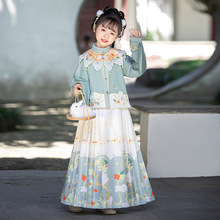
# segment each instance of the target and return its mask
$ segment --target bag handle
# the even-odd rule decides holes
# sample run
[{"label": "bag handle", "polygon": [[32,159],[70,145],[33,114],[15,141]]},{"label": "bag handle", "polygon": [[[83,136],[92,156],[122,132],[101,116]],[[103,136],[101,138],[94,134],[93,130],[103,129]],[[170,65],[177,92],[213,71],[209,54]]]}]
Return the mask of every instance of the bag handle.
[{"label": "bag handle", "polygon": [[[81,90],[79,88],[79,94],[80,92],[83,102],[83,119],[85,119],[85,109],[86,109],[88,116],[89,121],[90,119],[89,112],[86,104],[84,96]],[[75,101],[76,103],[76,99],[78,103],[79,101],[78,95],[76,95],[75,97]]]}]

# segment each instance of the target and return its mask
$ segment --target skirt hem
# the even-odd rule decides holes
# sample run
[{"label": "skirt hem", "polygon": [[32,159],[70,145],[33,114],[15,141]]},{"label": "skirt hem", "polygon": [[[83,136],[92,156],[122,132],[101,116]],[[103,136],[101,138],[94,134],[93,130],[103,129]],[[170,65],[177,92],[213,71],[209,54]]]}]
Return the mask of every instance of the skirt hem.
[{"label": "skirt hem", "polygon": [[115,206],[109,207],[105,207],[105,208],[100,206],[94,207],[92,207],[88,206],[90,207],[80,206],[75,206],[72,204],[63,202],[62,200],[61,202],[62,204],[71,206],[84,208],[93,209],[115,209],[124,208],[128,208],[137,206],[144,205],[155,200],[155,198],[151,198],[150,201],[145,201],[147,202],[140,203],[133,205],[131,205],[126,207],[120,206],[122,207],[113,207]]}]

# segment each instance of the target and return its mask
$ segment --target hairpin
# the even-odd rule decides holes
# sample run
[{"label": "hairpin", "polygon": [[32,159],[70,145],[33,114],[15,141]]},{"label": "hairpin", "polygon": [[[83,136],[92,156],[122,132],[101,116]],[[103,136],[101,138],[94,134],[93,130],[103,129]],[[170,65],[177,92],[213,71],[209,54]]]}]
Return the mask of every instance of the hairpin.
[{"label": "hairpin", "polygon": [[96,23],[99,18],[104,12],[103,10],[98,10],[96,14],[96,18],[94,22],[94,25]]}]

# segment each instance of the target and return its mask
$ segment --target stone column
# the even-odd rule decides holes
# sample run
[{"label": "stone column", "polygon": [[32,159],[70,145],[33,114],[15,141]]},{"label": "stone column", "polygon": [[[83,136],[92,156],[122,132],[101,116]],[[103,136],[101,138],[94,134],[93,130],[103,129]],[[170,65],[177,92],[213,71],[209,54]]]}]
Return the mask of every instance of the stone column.
[{"label": "stone column", "polygon": [[128,23],[127,27],[128,29],[132,27],[133,28],[137,28],[136,12],[136,0],[127,0],[127,19]]},{"label": "stone column", "polygon": [[119,10],[123,9],[122,8],[123,0],[114,0],[114,7],[118,9]]}]

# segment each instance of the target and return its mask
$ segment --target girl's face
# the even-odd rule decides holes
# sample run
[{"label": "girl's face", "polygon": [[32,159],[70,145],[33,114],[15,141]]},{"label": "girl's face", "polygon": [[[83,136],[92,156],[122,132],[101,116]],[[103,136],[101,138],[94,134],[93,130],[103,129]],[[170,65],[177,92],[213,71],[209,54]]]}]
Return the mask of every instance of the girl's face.
[{"label": "girl's face", "polygon": [[110,28],[105,27],[101,24],[96,28],[94,24],[94,28],[95,36],[97,41],[96,46],[102,48],[108,47],[108,46],[112,45],[113,42],[117,39],[118,35],[118,33],[117,28],[114,28],[114,30],[108,29]]}]

